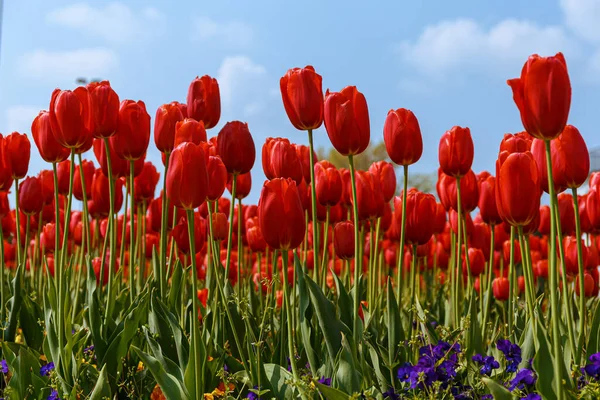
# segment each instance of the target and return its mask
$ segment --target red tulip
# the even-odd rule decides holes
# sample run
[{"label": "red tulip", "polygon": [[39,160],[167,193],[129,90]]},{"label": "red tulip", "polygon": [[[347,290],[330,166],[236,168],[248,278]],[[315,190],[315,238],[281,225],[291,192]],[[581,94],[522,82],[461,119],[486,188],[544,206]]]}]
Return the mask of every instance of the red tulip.
[{"label": "red tulip", "polygon": [[152,162],[145,162],[142,170],[140,174],[134,178],[134,191],[135,203],[139,203],[146,202],[146,203],[154,197],[155,190],[159,180],[160,176]]},{"label": "red tulip", "polygon": [[422,137],[420,127],[416,116],[409,110],[402,108],[395,110],[390,110],[387,115],[384,125],[384,140],[387,152],[391,160],[396,164],[406,166],[414,164],[420,159],[423,149]]},{"label": "red tulip", "polygon": [[587,214],[592,228],[596,231],[600,230],[600,186],[596,187],[592,187],[587,196],[586,204]]},{"label": "red tulip", "polygon": [[174,140],[174,147],[176,147],[180,144],[184,142],[191,142],[195,144],[199,144],[207,141],[207,134],[203,122],[199,122],[195,120],[190,118],[186,118],[176,123],[175,133]]},{"label": "red tulip", "polygon": [[[470,170],[460,179],[461,199],[461,208],[463,212],[471,212],[477,207],[479,198],[479,188],[475,174]],[[450,204],[452,209],[458,210],[457,178],[449,177],[441,182],[446,185],[446,192],[447,200]]]},{"label": "red tulip", "polygon": [[82,160],[82,164],[75,166],[73,185],[73,194],[76,199],[83,201],[83,191],[81,177],[81,170],[83,170],[83,176],[85,181],[86,189],[86,193],[87,199],[91,199],[91,186],[94,174],[96,169],[93,162],[86,160]]},{"label": "red tulip", "polygon": [[20,211],[27,215],[37,214],[42,211],[44,203],[42,183],[38,177],[28,177],[19,184],[19,196],[18,198]]},{"label": "red tulip", "polygon": [[[236,176],[236,199],[243,199],[249,195],[251,190],[252,182],[251,174],[249,171],[248,173],[242,174]],[[228,175],[227,188],[231,195],[232,189],[233,175]]]},{"label": "red tulip", "polygon": [[115,151],[119,157],[129,161],[134,161],[144,156],[148,148],[150,135],[150,118],[143,101],[123,100],[120,105],[117,129],[116,133],[111,139]]},{"label": "red tulip", "polygon": [[219,213],[212,213],[212,218],[213,239],[219,241],[227,239],[228,229],[228,223],[226,214],[218,212]]},{"label": "red tulip", "polygon": [[[477,277],[482,274],[485,268],[486,258],[482,250],[477,248],[468,248],[468,256],[471,274],[472,276]],[[463,264],[463,271],[467,274],[467,266],[465,261]]]},{"label": "red tulip", "polygon": [[325,125],[328,135],[333,146],[340,154],[344,156],[360,154],[367,148],[370,140],[370,127],[367,103],[363,94],[359,92],[355,86],[349,86],[338,92],[326,92],[324,111],[324,117]]},{"label": "red tulip", "polygon": [[499,213],[503,220],[514,226],[522,225],[528,225],[536,216],[538,212],[540,201],[540,181],[535,160],[530,152],[509,154],[503,151],[496,163],[496,202]]},{"label": "red tulip", "polygon": [[[44,254],[50,253],[54,253],[55,249],[56,237],[56,227],[55,223],[49,223],[43,226],[42,231],[40,235],[40,246]],[[59,239],[61,245],[62,243],[63,231],[62,226],[59,233]]]},{"label": "red tulip", "polygon": [[573,199],[572,194],[562,193],[557,196],[559,214],[561,227],[561,231],[563,235],[571,235],[575,233],[575,213],[573,205]]},{"label": "red tulip", "polygon": [[226,167],[218,156],[210,156],[208,158],[206,167],[208,176],[207,200],[212,201],[218,200],[222,195],[228,181],[228,176]]},{"label": "red tulip", "polygon": [[47,162],[51,163],[55,163],[63,161],[69,157],[70,153],[69,149],[64,147],[58,142],[53,133],[50,122],[50,114],[46,111],[41,111],[35,118],[31,127],[32,135],[41,157]]},{"label": "red tulip", "polygon": [[349,221],[345,221],[336,224],[334,228],[334,245],[336,256],[344,260],[349,260],[355,258],[355,235],[354,224]]},{"label": "red tulip", "polygon": [[384,202],[389,203],[395,194],[396,188],[396,177],[393,165],[387,162],[383,161],[379,161],[372,164],[369,168],[369,172],[375,176],[380,182],[380,186],[383,194]]},{"label": "red tulip", "polygon": [[87,85],[87,89],[89,93],[90,105],[93,122],[93,136],[97,138],[103,138],[112,136],[116,133],[119,116],[119,97],[110,85],[108,81],[92,82]]},{"label": "red tulip", "polygon": [[154,138],[155,144],[159,151],[163,153],[171,152],[175,146],[174,144],[176,128],[176,124],[184,119],[184,116],[180,107],[179,103],[175,102],[160,105],[156,112],[154,124]]},{"label": "red tulip", "polygon": [[[594,291],[595,285],[594,279],[590,273],[586,272],[584,274],[584,291],[585,297],[591,297],[594,295]],[[575,287],[575,291],[577,296],[580,296],[580,283],[579,276],[576,277]]]},{"label": "red tulip", "polygon": [[578,240],[581,241],[582,251],[582,255],[583,265],[587,264],[588,254],[587,247],[583,241],[583,239],[578,239],[573,236],[565,236],[563,240],[564,248],[564,259],[563,261],[565,265],[567,273],[571,275],[577,275],[579,270],[578,266],[577,247]]},{"label": "red tulip", "polygon": [[255,160],[255,148],[253,139],[248,128],[248,124],[237,121],[233,121],[226,124],[221,130],[218,135],[217,144],[217,151],[229,173],[234,174],[243,174],[249,172],[253,167]]},{"label": "red tulip", "polygon": [[384,208],[384,202],[383,195],[378,178],[366,171],[356,171],[355,178],[356,184],[358,215],[359,220],[366,220],[383,216]]},{"label": "red tulip", "polygon": [[436,210],[435,217],[433,225],[433,230],[434,234],[439,234],[443,232],[446,226],[447,219],[446,216],[446,212],[444,206],[440,203],[436,203]]},{"label": "red tulip", "polygon": [[295,68],[288,70],[286,74],[280,79],[280,86],[284,108],[293,126],[300,130],[310,130],[319,128],[323,121],[324,110],[322,86],[322,77],[316,73],[312,66],[307,66],[304,68]]},{"label": "red tulip", "polygon": [[531,151],[531,148],[533,139],[525,132],[521,132],[516,134],[505,134],[500,144],[499,154],[506,150],[509,153],[519,153],[529,151]]},{"label": "red tulip", "polygon": [[441,138],[438,151],[440,167],[444,173],[453,177],[463,177],[471,168],[474,155],[474,148],[469,128],[463,128],[455,125],[452,129],[444,133]]},{"label": "red tulip", "polygon": [[[114,179],[121,177],[129,176],[130,168],[129,162],[118,155],[115,149],[115,145],[117,145],[114,140],[108,140],[108,148],[110,153],[111,169],[112,175]],[[106,148],[105,141],[98,139],[94,139],[93,144],[93,148],[94,154],[103,172],[108,178],[109,172]]]},{"label": "red tulip", "polygon": [[220,94],[219,87],[217,80],[207,75],[200,78],[196,77],[191,83],[188,90],[187,99],[187,117],[203,122],[206,129],[210,129],[214,127],[218,124],[220,118],[221,112]]},{"label": "red tulip", "polygon": [[49,170],[42,170],[38,175],[38,177],[42,186],[42,196],[44,205],[52,204],[54,200],[54,181],[53,172]]},{"label": "red tulip", "polygon": [[[311,170],[312,166],[310,162],[310,147],[296,144],[292,144],[292,146],[296,151],[299,160],[302,166],[302,171],[304,179],[307,184],[311,182]],[[319,161],[317,157],[316,153],[313,152],[313,159],[316,164]]]},{"label": "red tulip", "polygon": [[541,140],[550,140],[559,136],[567,123],[571,100],[571,87],[565,59],[561,52],[554,56],[541,57],[536,54],[529,57],[522,70],[520,78],[511,79],[507,82],[513,91],[513,98],[520,112],[523,125],[530,135]]},{"label": "red tulip", "polygon": [[[584,184],[588,177],[590,166],[590,159],[588,150],[585,142],[578,129],[571,125],[566,125],[561,135],[551,142],[551,148],[553,167],[553,172],[556,170],[553,176],[556,185],[571,188],[577,188]],[[555,153],[559,155],[555,161]]]},{"label": "red tulip", "polygon": [[542,235],[549,235],[550,233],[550,210],[549,206],[545,205],[542,205],[539,210],[540,214],[540,221],[539,225],[538,230]]},{"label": "red tulip", "polygon": [[23,179],[27,174],[30,157],[30,143],[27,135],[14,132],[4,138],[4,142],[5,150],[3,155],[10,165],[13,179]]},{"label": "red tulip", "polygon": [[[534,139],[532,144],[531,151],[536,161],[538,172],[541,182],[541,187],[544,192],[549,193],[548,178],[547,171],[546,158],[545,141],[538,139]],[[561,160],[562,156],[559,152],[553,151],[551,154],[553,178],[555,176],[560,177],[559,166],[560,165],[565,163]],[[561,178],[561,181],[554,179],[554,184],[555,192],[559,193],[565,190],[564,179]]]},{"label": "red tulip", "polygon": [[[405,235],[406,243],[419,245],[427,243],[433,234],[433,218],[435,218],[436,210],[437,206],[433,195],[420,192],[415,189],[410,189],[407,194],[405,226]],[[395,209],[400,210],[399,215],[401,212],[401,196],[395,197]]]},{"label": "red tulip", "polygon": [[[108,215],[110,209],[109,182],[108,178],[104,175],[100,169],[97,169],[92,180],[91,191],[91,199],[97,211],[100,215]],[[123,185],[121,178],[120,179],[115,180],[115,192],[114,190],[115,198],[114,209],[116,213],[121,208],[123,201],[123,193],[122,189]]]},{"label": "red tulip", "polygon": [[89,142],[90,135],[94,132],[92,110],[90,104],[90,99],[88,90],[84,87],[78,87],[74,91],[55,89],[52,95],[49,111],[51,127],[56,139],[61,145],[70,149],[76,149]]},{"label": "red tulip", "polygon": [[504,277],[500,277],[494,279],[492,283],[492,290],[495,298],[500,301],[504,301],[508,300],[510,292],[510,287],[508,279]]},{"label": "red tulip", "polygon": [[481,249],[486,260],[489,261],[490,253],[490,246],[491,232],[490,228],[487,224],[481,223],[474,223],[471,234],[468,239],[469,246],[473,248]]},{"label": "red tulip", "polygon": [[578,196],[578,207],[581,225],[581,232],[589,234],[593,232],[593,228],[590,220],[588,215],[587,204],[587,192],[586,194]]},{"label": "red tulip", "polygon": [[246,226],[247,226],[246,235],[248,243],[248,246],[252,252],[258,253],[259,252],[265,252],[267,245],[260,229],[258,221],[258,216],[248,220]]},{"label": "red tulip", "polygon": [[292,178],[298,186],[303,178],[302,166],[295,148],[290,143],[288,139],[280,138],[267,138],[262,148],[262,162],[263,170],[267,179],[280,178]]},{"label": "red tulip", "polygon": [[482,221],[488,224],[498,224],[502,222],[502,220],[499,214],[495,196],[496,178],[492,176],[488,177],[480,183],[480,193],[478,205]]},{"label": "red tulip", "polygon": [[317,201],[323,206],[334,206],[339,203],[342,195],[342,182],[340,173],[335,167],[326,161],[315,163],[315,170],[314,175],[316,184],[315,188]]},{"label": "red tulip", "polygon": [[[190,254],[190,240],[189,236],[187,216],[183,216],[178,222],[171,232],[171,234],[178,247],[179,251],[185,254]],[[196,213],[194,213],[194,243],[196,252],[200,252],[202,247],[206,240],[207,225],[205,220]]]},{"label": "red tulip", "polygon": [[295,182],[289,179],[276,178],[266,182],[263,187],[258,205],[258,213],[260,229],[267,244],[272,248],[276,250],[284,250],[297,248],[302,243],[305,233],[305,226],[304,211]]},{"label": "red tulip", "polygon": [[170,201],[174,206],[188,210],[192,210],[198,207],[205,201],[208,183],[208,179],[205,156],[201,146],[189,142],[181,144],[173,150],[170,160],[168,172],[166,178],[166,185],[167,195]]}]

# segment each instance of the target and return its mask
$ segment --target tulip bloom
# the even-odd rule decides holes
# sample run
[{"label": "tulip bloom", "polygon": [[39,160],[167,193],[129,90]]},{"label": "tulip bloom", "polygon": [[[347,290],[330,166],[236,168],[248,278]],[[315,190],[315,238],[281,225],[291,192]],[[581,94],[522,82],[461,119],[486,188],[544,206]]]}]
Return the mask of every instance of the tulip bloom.
[{"label": "tulip bloom", "polygon": [[116,144],[113,137],[108,142],[108,150],[110,155],[111,165],[111,171],[109,172],[107,153],[107,147],[102,139],[94,139],[93,144],[93,151],[100,166],[103,173],[108,177],[110,172],[115,179],[118,178],[128,176],[130,171],[130,163],[126,160],[118,155],[115,149]]},{"label": "tulip bloom", "polygon": [[514,134],[505,134],[500,144],[499,154],[504,151],[506,151],[509,153],[522,152],[531,151],[531,148],[533,139],[525,132]]},{"label": "tulip bloom", "polygon": [[113,143],[114,149],[119,157],[129,161],[134,161],[144,156],[148,147],[150,135],[150,118],[143,101],[123,100],[120,105],[117,129],[116,134],[110,139]]},{"label": "tulip bloom", "polygon": [[[248,173],[236,175],[236,193],[235,195],[236,199],[243,199],[249,195],[251,190],[252,184],[251,172]],[[231,195],[232,191],[233,175],[228,175],[227,188]]]},{"label": "tulip bloom", "polygon": [[316,73],[312,66],[307,66],[304,68],[295,68],[288,70],[286,74],[280,79],[280,86],[282,98],[285,110],[293,126],[300,130],[311,130],[319,128],[323,121],[324,111],[324,107],[322,87],[322,77]]},{"label": "tulip bloom", "polygon": [[458,178],[464,176],[471,168],[474,156],[474,147],[469,128],[463,128],[455,125],[451,130],[445,132],[440,139],[438,155],[441,169],[444,173],[453,177]]},{"label": "tulip bloom", "polygon": [[[407,196],[406,207],[406,216],[405,237],[407,243],[422,245],[428,242],[433,234],[434,225],[432,220],[435,218],[437,206],[433,195],[420,192],[415,189],[410,189],[407,194],[402,194]],[[400,196],[395,197],[395,207],[397,214],[401,217],[401,205],[402,200]]]},{"label": "tulip bloom", "polygon": [[43,191],[42,184],[39,178],[35,177],[28,177],[19,184],[19,195],[18,199],[20,211],[27,215],[39,214],[42,210],[44,205],[43,200]]},{"label": "tulip bloom", "polygon": [[563,261],[565,265],[567,273],[571,275],[575,275],[578,274],[578,260],[577,249],[578,239],[581,243],[582,247],[582,253],[581,253],[583,265],[586,266],[588,259],[588,250],[584,243],[583,239],[579,239],[573,236],[565,236],[563,240],[564,248],[564,259]]},{"label": "tulip bloom", "polygon": [[496,182],[496,177],[490,176],[480,182],[479,198],[478,205],[482,221],[488,224],[498,224],[502,222],[502,220],[499,214],[496,202],[495,192]]},{"label": "tulip bloom", "polygon": [[537,215],[540,204],[541,189],[540,188],[540,178],[535,160],[530,152],[509,154],[504,151],[496,162],[496,202],[499,213],[503,220],[513,226],[521,226],[528,225]]},{"label": "tulip bloom", "polygon": [[10,165],[13,179],[23,179],[27,174],[30,157],[30,143],[27,135],[14,132],[5,137],[4,140],[5,151],[3,155]]},{"label": "tulip bloom", "polygon": [[302,165],[295,149],[290,143],[288,139],[280,138],[267,138],[262,148],[262,164],[265,175],[268,179],[281,178],[292,178],[299,186],[303,178],[303,174]]},{"label": "tulip bloom", "polygon": [[243,123],[239,121],[233,121],[226,124],[221,130],[218,135],[217,142],[217,151],[229,173],[234,174],[243,174],[249,172],[253,167],[255,160],[255,146],[247,123]]},{"label": "tulip bloom", "polygon": [[367,102],[363,94],[359,92],[355,86],[349,86],[338,92],[331,92],[327,91],[325,100],[324,111],[324,117],[325,125],[328,135],[333,146],[341,155],[346,156],[360,154],[367,148],[370,140],[370,126]]},{"label": "tulip bloom", "polygon": [[83,201],[84,197],[81,174],[83,170],[83,177],[85,181],[86,189],[86,193],[87,199],[91,199],[91,185],[93,178],[94,173],[96,169],[93,162],[86,160],[82,160],[82,164],[75,166],[73,185],[73,194],[76,199]]},{"label": "tulip bloom", "polygon": [[217,80],[207,75],[200,78],[196,77],[190,84],[187,95],[187,117],[203,122],[205,129],[210,129],[217,125],[219,121],[221,113],[220,92]]},{"label": "tulip bloom", "polygon": [[588,194],[587,198],[586,203],[587,214],[592,228],[596,231],[600,230],[600,186],[598,187],[593,187]]},{"label": "tulip bloom", "polygon": [[160,175],[157,171],[155,166],[150,162],[146,161],[140,174],[134,178],[134,191],[135,203],[140,203],[144,201],[146,202],[154,197],[154,192],[159,180]]},{"label": "tulip bloom", "polygon": [[384,206],[384,202],[383,195],[378,178],[366,171],[356,171],[355,177],[356,183],[358,214],[358,219],[362,221],[383,216]]},{"label": "tulip bloom", "polygon": [[355,237],[354,224],[349,221],[345,221],[339,223],[335,225],[333,239],[334,237],[334,247],[336,256],[344,260],[349,260],[355,258]]},{"label": "tulip bloom", "polygon": [[560,136],[551,142],[551,147],[553,174],[553,178],[556,186],[572,188],[577,188],[584,184],[588,177],[590,168],[590,159],[588,150],[585,142],[578,129],[571,125],[567,125]]},{"label": "tulip bloom", "polygon": [[369,172],[379,180],[381,189],[383,194],[384,202],[389,203],[395,194],[396,188],[396,177],[393,165],[385,161],[379,161],[372,164],[369,168]]},{"label": "tulip bloom", "polygon": [[[302,167],[302,172],[305,182],[307,183],[311,182],[311,168],[313,167],[310,162],[310,151],[311,151],[309,146],[300,145],[296,144],[292,144],[292,147],[295,149]],[[316,153],[313,152],[313,159],[316,164],[319,161],[317,157]]]},{"label": "tulip bloom", "polygon": [[530,135],[541,140],[550,140],[559,136],[567,124],[571,100],[571,85],[566,63],[562,53],[558,53],[554,56],[542,57],[536,54],[531,56],[524,65],[519,78],[512,79],[507,81],[513,92],[513,98],[520,112],[523,125]]},{"label": "tulip bloom", "polygon": [[180,144],[184,142],[191,142],[195,144],[199,144],[207,141],[207,134],[204,125],[202,121],[199,122],[195,120],[190,118],[185,119],[176,123],[174,142],[174,147],[176,147]]},{"label": "tulip bloom", "polygon": [[87,89],[89,93],[90,105],[93,122],[93,136],[97,138],[103,138],[113,136],[117,130],[117,126],[119,117],[119,98],[116,92],[113,90],[108,81],[92,82],[87,85]]},{"label": "tulip bloom", "polygon": [[[470,212],[477,207],[479,199],[479,186],[475,175],[471,169],[460,179],[461,199],[461,207],[463,212]],[[440,186],[439,190],[443,191],[444,201],[448,203],[453,210],[458,210],[457,179],[456,179],[447,175],[445,179],[442,175],[440,178]],[[441,194],[439,199],[442,199]]]},{"label": "tulip bloom", "polygon": [[32,135],[41,157],[47,162],[52,163],[57,163],[66,160],[70,154],[70,150],[62,146],[56,139],[52,131],[50,120],[50,114],[46,111],[40,111],[33,121],[31,128]]},{"label": "tulip bloom", "polygon": [[270,181],[266,181],[262,190],[258,205],[258,216],[260,229],[266,242],[272,249],[279,250],[285,250],[297,248],[301,244],[304,239],[305,233],[305,226],[304,211],[295,182],[289,179],[276,178]]},{"label": "tulip bloom", "polygon": [[560,219],[561,227],[561,231],[563,235],[571,235],[575,233],[575,212],[573,206],[573,198],[571,194],[562,193],[557,196],[558,210]]},{"label": "tulip bloom", "polygon": [[[594,295],[594,291],[595,285],[594,279],[590,273],[586,272],[584,274],[584,291],[585,297],[591,297]],[[575,291],[577,296],[580,296],[580,289],[579,276],[576,277]]]},{"label": "tulip bloom", "polygon": [[154,138],[155,144],[158,150],[163,153],[170,153],[175,147],[174,143],[176,128],[176,124],[184,119],[184,116],[177,102],[170,103],[159,106],[156,112],[154,123]]},{"label": "tulip bloom", "polygon": [[391,160],[398,165],[406,166],[414,164],[420,159],[423,149],[422,137],[419,124],[415,115],[409,110],[402,108],[395,110],[390,110],[387,115],[384,125],[384,140],[387,152]]},{"label": "tulip bloom", "polygon": [[505,277],[500,277],[494,279],[492,283],[492,288],[493,294],[496,299],[500,301],[504,301],[508,300],[510,292],[509,280]]},{"label": "tulip bloom", "polygon": [[332,165],[325,161],[315,163],[315,170],[314,174],[315,178],[315,188],[317,201],[323,206],[334,206],[339,203],[342,195],[342,180],[339,171]]},{"label": "tulip bloom", "polygon": [[201,146],[189,142],[181,144],[174,149],[170,159],[168,171],[166,178],[166,186],[167,194],[171,203],[175,206],[187,210],[193,210],[202,204],[206,198],[208,179],[205,156]]},{"label": "tulip bloom", "polygon": [[216,201],[222,196],[228,181],[228,175],[226,167],[218,156],[209,156],[207,162],[206,166],[208,177],[207,200],[212,201]]},{"label": "tulip bloom", "polygon": [[[97,169],[92,180],[91,189],[91,199],[93,202],[95,208],[100,215],[108,216],[110,211],[109,180],[100,169]],[[114,207],[115,212],[121,208],[123,201],[123,183],[121,179],[117,179],[115,182],[115,189],[114,194],[115,198]],[[92,213],[91,208],[89,213]]]},{"label": "tulip bloom", "polygon": [[51,127],[56,139],[61,145],[70,149],[76,149],[89,142],[89,138],[94,130],[93,123],[93,119],[88,90],[84,87],[78,87],[74,91],[55,89],[52,95],[49,111]]},{"label": "tulip bloom", "polygon": [[212,213],[211,219],[212,219],[213,239],[217,241],[225,240],[227,238],[228,228],[228,223],[226,214],[218,212],[219,213]]}]

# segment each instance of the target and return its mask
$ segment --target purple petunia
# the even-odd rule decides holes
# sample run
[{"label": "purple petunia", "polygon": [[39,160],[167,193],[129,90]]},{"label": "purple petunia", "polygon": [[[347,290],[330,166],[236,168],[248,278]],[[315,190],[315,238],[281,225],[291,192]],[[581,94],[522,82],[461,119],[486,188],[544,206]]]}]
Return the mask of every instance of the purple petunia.
[{"label": "purple petunia", "polygon": [[584,372],[589,376],[597,380],[600,380],[600,353],[595,353],[590,356],[589,359],[590,362],[584,367],[582,368],[582,372]]},{"label": "purple petunia", "polygon": [[318,378],[318,382],[322,384],[327,386],[331,386],[331,378],[328,378],[323,376],[319,380]]},{"label": "purple petunia", "polygon": [[501,351],[504,355],[508,364],[506,367],[506,372],[511,373],[517,371],[518,367],[522,360],[521,355],[521,348],[516,344],[514,344],[508,340],[501,339],[496,342],[497,349]]},{"label": "purple petunia", "polygon": [[[252,400],[258,400],[259,398],[257,394],[251,391],[249,391],[247,397],[247,399]],[[258,386],[254,386],[253,389],[258,390],[259,390]]]},{"label": "purple petunia", "polygon": [[525,389],[525,386],[534,386],[537,380],[537,377],[533,371],[525,368],[518,371],[514,378],[510,382],[509,390],[512,391],[516,388],[521,390]]},{"label": "purple petunia", "polygon": [[6,375],[9,371],[7,363],[5,359],[3,359],[0,361],[0,365],[2,373]]},{"label": "purple petunia", "polygon": [[51,394],[47,397],[47,400],[60,400],[59,395],[58,397],[58,392],[56,390],[52,390]]},{"label": "purple petunia", "polygon": [[492,370],[499,368],[499,364],[493,356],[482,356],[481,354],[477,354],[471,359],[480,366],[480,373],[487,376],[491,375]]},{"label": "purple petunia", "polygon": [[54,370],[55,366],[53,362],[51,362],[45,365],[40,368],[40,375],[43,376],[48,376],[50,372],[50,371]]}]

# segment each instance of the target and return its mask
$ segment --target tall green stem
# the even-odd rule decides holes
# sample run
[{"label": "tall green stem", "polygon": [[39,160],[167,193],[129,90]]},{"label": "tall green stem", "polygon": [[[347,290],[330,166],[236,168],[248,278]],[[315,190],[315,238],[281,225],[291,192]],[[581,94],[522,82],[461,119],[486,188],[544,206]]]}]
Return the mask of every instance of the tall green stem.
[{"label": "tall green stem", "polygon": [[537,328],[537,320],[535,312],[534,304],[535,298],[533,293],[532,280],[529,275],[533,272],[532,271],[527,254],[526,237],[523,231],[523,226],[518,226],[518,231],[522,262],[522,267],[524,275],[525,283],[525,292],[526,302],[528,309],[529,317],[532,322],[533,320],[533,326],[534,332]]},{"label": "tall green stem", "polygon": [[[235,205],[237,186],[237,173],[232,173],[232,181],[231,200],[230,204],[229,225],[228,236],[226,261],[224,281],[223,284],[225,284],[229,278],[230,267],[232,248],[233,225],[233,221]],[[242,223],[241,222],[241,217],[242,216],[238,215],[238,224]],[[238,284],[242,284],[239,281]]]},{"label": "tall green stem", "polygon": [[295,356],[294,335],[292,320],[292,311],[290,305],[290,296],[287,270],[288,266],[288,258],[287,249],[283,249],[282,252],[283,285],[284,306],[287,316],[286,321],[287,319],[288,349],[290,362],[293,376],[295,381],[299,381],[299,376],[296,364]]},{"label": "tall green stem", "polygon": [[160,247],[160,264],[157,271],[154,272],[158,274],[156,278],[159,282],[159,290],[162,298],[165,296],[166,288],[165,278],[164,278],[166,271],[167,239],[167,230],[168,208],[169,210],[166,184],[166,180],[169,166],[170,152],[165,152],[165,166],[163,178],[162,204],[161,217]]},{"label": "tall green stem", "polygon": [[454,311],[455,315],[455,326],[458,327],[460,322],[459,320],[460,316],[459,304],[460,290],[460,284],[461,276],[460,272],[461,266],[462,236],[462,209],[461,200],[460,183],[461,177],[456,177],[457,199],[457,247],[455,261],[455,282],[456,286],[455,290],[456,302],[456,307]]},{"label": "tall green stem", "polygon": [[515,227],[511,225],[510,240],[510,251],[509,274],[509,299],[508,322],[508,335],[512,341],[512,337],[514,326],[514,317],[516,305],[515,282],[515,264],[514,260],[515,258],[514,254],[515,250]]},{"label": "tall green stem", "polygon": [[404,171],[403,182],[402,205],[401,226],[400,239],[398,251],[397,274],[397,291],[396,296],[399,302],[401,302],[401,295],[402,279],[403,269],[404,251],[405,235],[406,215],[407,199],[408,177],[408,164],[403,166]]},{"label": "tall green stem", "polygon": [[199,327],[198,320],[197,279],[196,259],[195,254],[195,243],[194,210],[186,210],[187,215],[188,231],[192,268],[191,296],[192,306],[191,341],[193,350],[190,355],[193,359],[195,376],[195,398],[201,399],[203,395],[200,391],[200,383],[202,379],[200,364]]},{"label": "tall green stem", "polygon": [[[327,273],[326,269],[327,255],[327,249],[328,235],[330,220],[330,206],[327,206],[326,213],[326,217],[324,233],[323,254],[322,258],[321,267],[322,274],[321,275],[323,279],[321,281],[321,286],[324,294],[326,289],[326,281]],[[315,268],[317,268],[317,263],[315,259]]]},{"label": "tall green stem", "polygon": [[[130,236],[129,259],[129,272],[130,302],[133,303],[134,299],[134,293],[135,261],[135,251],[134,247],[135,231],[134,210],[135,206],[134,191],[134,161],[130,161],[130,175],[129,190],[131,199],[130,210]],[[124,225],[126,225],[126,221],[124,221]],[[122,238],[125,240],[125,237]]]},{"label": "tall green stem", "polygon": [[317,268],[319,257],[319,238],[317,216],[316,193],[314,171],[315,159],[314,161],[313,136],[312,129],[308,129],[308,135],[310,152],[309,156],[310,166],[311,205],[312,209],[313,233],[313,242],[314,262],[315,266],[314,271],[314,278],[317,283],[320,283],[320,279],[326,280],[326,275],[319,278],[319,269]]},{"label": "tall green stem", "polygon": [[82,158],[81,154],[78,154],[78,160],[80,168],[80,176],[82,189],[83,203],[83,225],[85,237],[83,248],[92,251],[91,240],[90,228],[89,219],[89,214],[87,200],[88,202],[87,195],[86,184],[84,171],[83,169]]},{"label": "tall green stem", "polygon": [[105,320],[109,320],[109,318],[112,314],[112,309],[114,304],[113,293],[113,278],[116,260],[116,239],[114,234],[115,230],[115,185],[112,167],[110,147],[108,138],[104,138],[104,142],[108,169],[109,191],[109,202],[108,233],[110,236],[110,257],[108,274],[107,305],[105,312]]},{"label": "tall green stem", "polygon": [[355,237],[355,254],[354,277],[354,291],[355,289],[353,307],[353,336],[356,344],[358,347],[359,336],[360,338],[359,331],[360,326],[359,319],[360,293],[359,280],[361,268],[362,260],[360,256],[358,208],[354,161],[353,159],[353,155],[349,155],[348,157],[350,169],[352,189]]},{"label": "tall green stem", "polygon": [[415,315],[416,317],[415,308],[417,295],[416,292],[416,284],[417,262],[417,244],[413,244],[412,249],[412,258],[410,274],[410,316],[411,314],[410,323],[411,331],[410,340],[412,340],[414,335],[415,327]]},{"label": "tall green stem", "polygon": [[[19,200],[19,180],[15,178],[15,209],[16,227],[15,232],[16,230],[16,237],[17,259],[18,265],[21,266],[22,260],[21,238],[20,227],[21,227],[20,223]],[[23,267],[22,271],[23,275],[25,270]]]},{"label": "tall green stem", "polygon": [[485,287],[486,291],[485,302],[483,312],[482,337],[486,337],[485,335],[488,318],[489,309],[491,304],[492,290],[492,280],[494,260],[494,253],[495,233],[494,224],[490,224],[491,235],[490,244],[490,249],[489,260],[487,266],[486,285]]},{"label": "tall green stem", "polygon": [[550,266],[549,277],[551,309],[553,347],[554,359],[553,357],[556,391],[558,400],[563,400],[562,368],[561,364],[563,356],[560,340],[560,311],[558,301],[558,275],[556,251],[556,226],[555,222],[557,217],[555,207],[556,200],[553,179],[551,152],[551,144],[550,140],[545,140],[546,158],[546,163],[548,178],[548,184],[551,204],[550,211],[551,213],[550,246],[549,262]]},{"label": "tall green stem", "polygon": [[578,366],[581,361],[581,356],[585,337],[586,323],[586,318],[587,312],[586,307],[584,279],[584,268],[582,252],[583,252],[582,241],[581,222],[579,212],[577,188],[572,188],[573,205],[575,214],[576,235],[577,243],[577,257],[578,265],[579,287],[579,310],[580,314],[579,325],[579,337],[576,350],[575,361]]}]

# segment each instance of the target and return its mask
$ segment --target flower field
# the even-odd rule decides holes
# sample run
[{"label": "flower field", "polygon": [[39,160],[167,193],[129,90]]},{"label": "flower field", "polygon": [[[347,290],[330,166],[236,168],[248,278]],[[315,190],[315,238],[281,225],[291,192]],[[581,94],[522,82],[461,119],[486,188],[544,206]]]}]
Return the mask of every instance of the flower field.
[{"label": "flower field", "polygon": [[[411,188],[410,166],[418,162],[424,149],[418,118],[404,107],[388,111],[382,136],[390,161],[376,161],[365,171],[355,169],[355,158],[382,134],[371,132],[367,99],[354,85],[323,93],[322,78],[312,67],[290,69],[280,80],[281,100],[298,135],[255,143],[248,123],[232,120],[216,131],[222,113],[218,81],[206,75],[191,81],[186,103],[168,102],[157,109],[153,120],[142,101],[122,100],[107,81],[52,92],[48,108],[32,120],[31,135],[16,132],[0,137],[0,243],[1,397],[8,399],[385,399],[600,399],[600,234],[600,173],[591,173],[588,150],[578,128],[567,124],[571,103],[571,86],[565,58],[559,53],[551,57],[529,56],[518,78],[508,80],[525,131],[497,137],[498,153],[495,172],[471,170],[476,146],[467,127],[454,126],[440,137],[437,196]],[[312,135],[326,133],[336,151],[348,160],[348,170],[316,158]],[[258,151],[265,177],[257,205],[247,203]],[[36,176],[27,176],[31,151],[38,151],[48,167]],[[162,166],[146,161],[149,145],[162,152]]]}]

